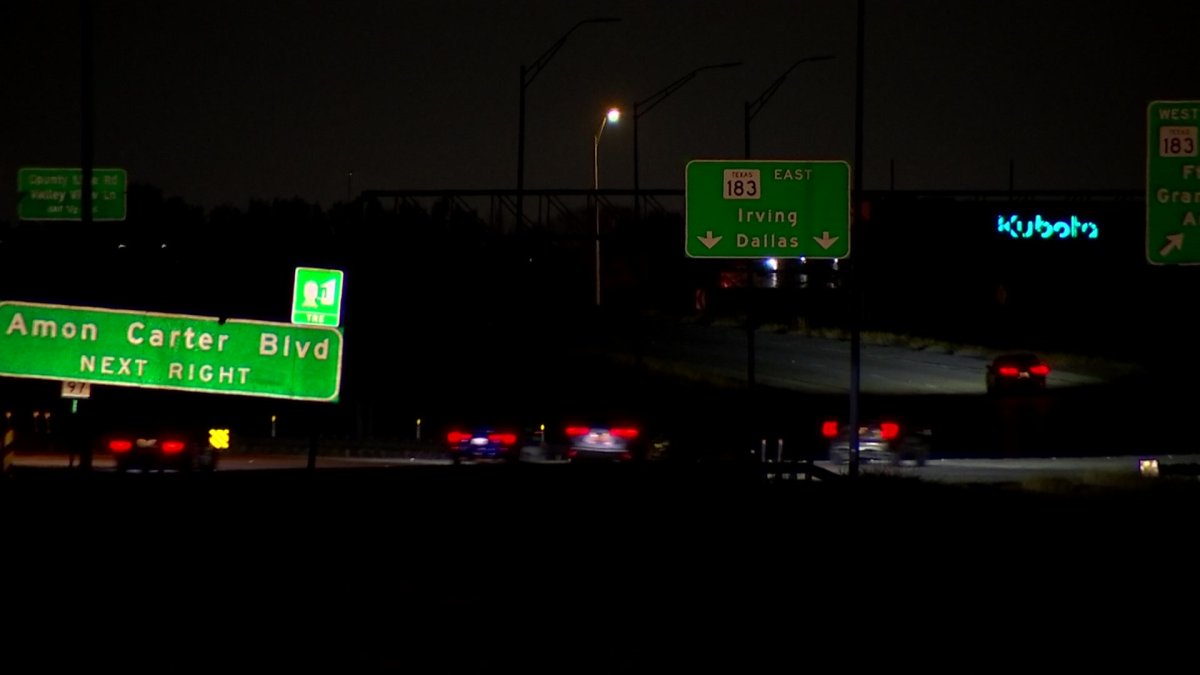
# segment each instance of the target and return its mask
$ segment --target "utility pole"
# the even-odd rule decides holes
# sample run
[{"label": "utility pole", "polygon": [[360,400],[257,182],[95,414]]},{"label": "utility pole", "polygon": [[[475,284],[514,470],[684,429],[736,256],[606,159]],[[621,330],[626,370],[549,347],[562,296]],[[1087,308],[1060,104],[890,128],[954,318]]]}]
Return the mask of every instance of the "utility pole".
[{"label": "utility pole", "polygon": [[[81,66],[81,210],[81,227],[84,233],[91,234],[93,217],[92,181],[94,156],[93,137],[93,48],[92,40],[93,30],[92,0],[80,0],[80,14],[81,36],[80,48]],[[80,442],[80,468],[84,471],[92,471],[92,448],[90,443],[86,441],[86,433],[71,434],[71,442]],[[71,419],[72,424],[79,425],[81,420]]]},{"label": "utility pole", "polygon": [[[861,375],[861,340],[859,323],[861,286],[855,259],[850,256],[848,274],[850,289],[850,313],[851,335],[850,345],[851,373],[849,411],[849,475],[853,478],[858,476],[860,443],[859,428],[859,398]],[[855,157],[853,171],[853,193],[854,212],[850,227],[860,232],[851,236],[852,241],[861,236],[863,153],[863,117],[865,6],[865,0],[858,0],[857,17],[856,61]]]}]

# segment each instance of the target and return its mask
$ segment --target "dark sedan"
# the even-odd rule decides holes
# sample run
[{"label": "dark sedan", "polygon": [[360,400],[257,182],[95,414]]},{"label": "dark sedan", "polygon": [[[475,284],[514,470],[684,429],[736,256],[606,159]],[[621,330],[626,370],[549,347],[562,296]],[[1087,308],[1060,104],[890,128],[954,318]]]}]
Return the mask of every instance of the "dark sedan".
[{"label": "dark sedan", "polygon": [[1045,390],[1050,367],[1041,357],[1031,353],[1015,353],[997,356],[987,367],[986,380],[986,389],[989,394],[1027,392],[1039,392]]},{"label": "dark sedan", "polygon": [[491,460],[513,462],[519,460],[521,448],[525,445],[524,434],[518,434],[516,428],[484,426],[468,427],[456,427],[446,433],[447,447],[451,461],[456,464],[466,461]]},{"label": "dark sedan", "polygon": [[[866,421],[859,425],[858,444],[860,462],[875,462],[899,465],[909,461],[923,467],[930,458],[932,431],[925,428],[911,428],[892,419]],[[835,420],[827,420],[822,425],[822,435],[828,440],[828,459],[835,464],[846,464],[850,459],[850,424],[840,424]]]},{"label": "dark sedan", "polygon": [[194,429],[189,427],[157,424],[124,425],[102,435],[102,449],[111,454],[118,472],[125,472],[130,470],[153,471],[175,471],[214,470],[217,465],[220,446],[227,443],[228,431],[219,429]]}]

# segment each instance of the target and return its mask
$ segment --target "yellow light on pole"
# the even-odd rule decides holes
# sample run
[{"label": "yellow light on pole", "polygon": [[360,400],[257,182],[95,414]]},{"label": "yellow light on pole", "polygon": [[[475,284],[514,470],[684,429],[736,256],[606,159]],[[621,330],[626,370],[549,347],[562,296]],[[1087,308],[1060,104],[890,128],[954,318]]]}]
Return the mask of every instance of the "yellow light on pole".
[{"label": "yellow light on pole", "polygon": [[594,136],[593,156],[595,203],[595,303],[598,308],[601,303],[600,238],[600,214],[598,188],[598,148],[600,139],[607,124],[619,122],[620,116],[620,110],[615,107],[611,107],[602,119],[599,129]]}]

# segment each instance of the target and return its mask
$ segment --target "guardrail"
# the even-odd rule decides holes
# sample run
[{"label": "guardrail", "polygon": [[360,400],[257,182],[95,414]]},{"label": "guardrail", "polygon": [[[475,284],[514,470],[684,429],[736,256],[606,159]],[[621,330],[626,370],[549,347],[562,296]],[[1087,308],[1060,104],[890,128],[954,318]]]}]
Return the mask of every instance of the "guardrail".
[{"label": "guardrail", "polygon": [[768,482],[784,481],[788,480],[795,481],[799,480],[810,481],[814,479],[825,481],[838,480],[844,477],[840,474],[817,465],[811,455],[800,459],[784,459],[783,450],[783,438],[777,439],[773,458],[768,451],[768,441],[764,438],[761,442],[757,457],[764,480]]}]

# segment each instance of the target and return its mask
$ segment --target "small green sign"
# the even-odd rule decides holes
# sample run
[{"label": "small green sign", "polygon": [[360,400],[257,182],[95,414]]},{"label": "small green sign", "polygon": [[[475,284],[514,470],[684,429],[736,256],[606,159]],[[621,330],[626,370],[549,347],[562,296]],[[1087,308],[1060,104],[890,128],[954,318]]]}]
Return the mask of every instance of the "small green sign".
[{"label": "small green sign", "polygon": [[838,161],[693,160],[686,167],[686,229],[685,249],[688,256],[706,258],[751,258],[784,257],[845,258],[850,252],[850,168],[848,162]]},{"label": "small green sign", "polygon": [[[21,220],[82,220],[82,168],[23,168],[18,171],[18,215]],[[120,221],[126,218],[127,175],[124,169],[98,168],[92,171],[92,219],[99,221]]]},{"label": "small green sign", "polygon": [[340,318],[343,282],[343,272],[339,270],[297,267],[295,271],[292,316],[292,324],[335,326],[340,325]]},{"label": "small green sign", "polygon": [[334,402],[338,399],[341,378],[342,334],[336,328],[296,326],[290,324],[169,314],[5,301],[0,303],[0,375],[19,377],[226,394]]},{"label": "small green sign", "polygon": [[1200,101],[1151,101],[1147,110],[1146,217],[1146,257],[1150,264],[1200,264]]}]

